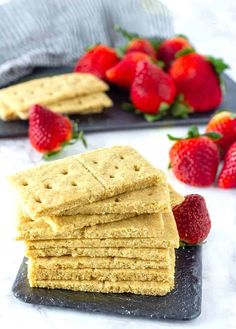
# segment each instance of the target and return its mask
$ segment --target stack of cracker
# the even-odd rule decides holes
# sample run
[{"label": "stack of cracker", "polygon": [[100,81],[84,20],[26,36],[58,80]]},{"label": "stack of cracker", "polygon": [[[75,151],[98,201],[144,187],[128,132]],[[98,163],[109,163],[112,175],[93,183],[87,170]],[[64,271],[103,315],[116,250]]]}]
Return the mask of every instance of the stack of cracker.
[{"label": "stack of cracker", "polygon": [[132,148],[124,146],[109,147],[70,157],[24,171],[11,177],[11,182],[17,192],[19,209],[18,239],[26,242],[26,255],[29,259],[28,266],[28,276],[31,287],[38,287],[66,289],[81,291],[146,294],[151,295],[166,295],[174,286],[175,260],[175,250],[179,245],[179,239],[171,208],[184,199],[169,186],[163,173],[156,169]]},{"label": "stack of cracker", "polygon": [[32,80],[9,87],[0,90],[0,118],[3,120],[28,119],[30,107],[35,104],[40,104],[49,107],[53,112],[68,114],[90,114],[102,112],[104,108],[111,107],[112,105],[112,100],[104,93],[110,88],[107,84],[92,74],[84,73],[70,73],[66,74],[58,75]]}]

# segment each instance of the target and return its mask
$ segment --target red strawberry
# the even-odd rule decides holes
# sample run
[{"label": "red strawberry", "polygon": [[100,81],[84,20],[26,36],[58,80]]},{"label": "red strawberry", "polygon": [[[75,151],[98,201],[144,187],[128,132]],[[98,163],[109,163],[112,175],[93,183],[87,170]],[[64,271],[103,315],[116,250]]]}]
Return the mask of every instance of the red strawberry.
[{"label": "red strawberry", "polygon": [[142,38],[135,38],[129,42],[126,48],[125,53],[129,53],[134,51],[137,52],[137,51],[140,52],[144,53],[155,59],[156,57],[155,51],[150,41],[146,39]]},{"label": "red strawberry", "polygon": [[176,89],[172,78],[158,67],[148,61],[144,60],[138,63],[137,66],[135,76],[133,83],[131,87],[131,99],[135,107],[139,110],[146,113],[152,114],[156,114],[160,109],[163,103],[167,106],[173,102],[176,95]]},{"label": "red strawberry", "polygon": [[73,130],[73,126],[71,121],[66,117],[60,114],[52,112],[46,108],[39,105],[33,105],[30,110],[29,125],[29,138],[32,145],[35,149],[42,153],[46,153],[60,150],[62,144],[68,141],[72,138]]},{"label": "red strawberry", "polygon": [[206,186],[210,185],[214,183],[217,170],[220,160],[218,148],[212,139],[216,139],[222,136],[214,132],[201,135],[200,136],[197,127],[194,126],[189,129],[187,137],[183,139],[179,138],[175,138],[169,135],[168,134],[169,139],[173,140],[177,140],[175,144],[171,148],[169,153],[170,159],[170,164],[176,177],[181,181],[187,184],[198,186]]},{"label": "red strawberry", "polygon": [[210,132],[213,131],[222,134],[222,138],[219,139],[214,142],[219,146],[222,156],[224,156],[229,148],[236,140],[236,115],[226,110],[222,112],[215,114],[208,124],[206,128],[206,132]]},{"label": "red strawberry", "polygon": [[211,227],[211,222],[206,203],[203,197],[197,194],[191,194],[186,196],[184,201],[178,205],[173,208],[173,213],[175,218],[180,239],[182,241],[189,244],[197,244],[203,242],[207,237],[210,231]]},{"label": "red strawberry", "polygon": [[181,50],[186,49],[191,49],[192,47],[188,40],[184,37],[180,36],[177,36],[163,41],[160,45],[158,49],[157,54],[158,59],[164,62],[165,64],[165,68],[167,69],[169,68],[171,63],[175,58],[176,54]]},{"label": "red strawberry", "polygon": [[78,61],[73,71],[78,72],[91,73],[95,75],[99,78],[101,79],[105,79],[105,75],[106,71],[115,65],[119,62],[119,59],[114,49],[104,45],[98,45],[93,48],[84,54]]},{"label": "red strawberry", "polygon": [[122,87],[126,88],[130,88],[134,78],[135,74],[136,67],[138,62],[145,59],[145,60],[149,61],[150,57],[147,55],[143,53],[139,52],[131,52],[124,56],[123,58],[120,62],[110,69],[106,71],[106,76],[107,80]]},{"label": "red strawberry", "polygon": [[221,59],[208,58],[196,53],[191,53],[175,59],[172,64],[169,71],[177,87],[178,93],[183,95],[185,103],[196,112],[205,112],[213,109],[219,106],[222,100],[222,93],[218,74],[219,75],[227,66]]},{"label": "red strawberry", "polygon": [[236,187],[236,142],[234,142],[230,147],[227,153],[226,152],[225,161],[223,167],[218,179],[218,186],[222,188],[231,188]]}]

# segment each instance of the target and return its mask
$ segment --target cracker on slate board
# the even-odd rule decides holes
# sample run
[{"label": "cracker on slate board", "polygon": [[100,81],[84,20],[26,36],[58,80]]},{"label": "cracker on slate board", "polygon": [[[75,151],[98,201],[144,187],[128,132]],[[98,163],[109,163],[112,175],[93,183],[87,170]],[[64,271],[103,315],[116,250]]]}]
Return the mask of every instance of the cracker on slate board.
[{"label": "cracker on slate board", "polygon": [[84,114],[91,113],[91,111],[95,113],[99,112],[99,110],[104,108],[111,107],[112,105],[112,100],[104,93],[92,93],[94,94],[90,94],[69,99],[67,99],[57,102],[53,103],[48,107],[53,111],[58,113],[71,114],[75,113]]},{"label": "cracker on slate board", "polygon": [[96,258],[90,257],[77,257],[67,256],[44,258],[37,258],[33,259],[29,258],[29,263],[32,268],[36,269],[46,269],[44,268],[53,269],[68,269],[66,268],[75,269],[91,268],[102,269],[110,269],[108,268],[117,269],[149,269],[170,268],[170,257],[173,257],[174,251],[173,249],[169,249],[169,256],[164,260],[159,262],[150,260],[133,259],[121,257],[100,257]]},{"label": "cracker on slate board", "polygon": [[37,79],[29,81],[2,89],[0,91],[0,96],[1,102],[10,109],[14,113],[20,117],[25,115],[32,104],[38,104],[47,105],[62,100],[75,97],[108,90],[109,88],[107,84],[93,75],[85,73],[70,73]]}]

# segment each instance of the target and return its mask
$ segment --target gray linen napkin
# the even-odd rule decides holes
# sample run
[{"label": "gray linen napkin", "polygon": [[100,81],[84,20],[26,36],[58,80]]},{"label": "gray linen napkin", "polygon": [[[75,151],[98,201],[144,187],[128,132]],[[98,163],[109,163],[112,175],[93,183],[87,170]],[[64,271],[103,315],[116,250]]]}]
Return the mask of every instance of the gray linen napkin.
[{"label": "gray linen napkin", "polygon": [[119,45],[123,41],[121,36],[113,30],[114,24],[118,24],[129,31],[138,33],[144,36],[150,36],[167,37],[173,34],[172,21],[168,9],[161,3],[157,0],[36,0],[13,0],[4,4],[0,5],[0,86],[4,86],[13,81],[30,73],[35,67],[44,66],[56,66],[65,65],[74,62],[84,51],[85,47],[99,42],[108,44],[114,46]]}]

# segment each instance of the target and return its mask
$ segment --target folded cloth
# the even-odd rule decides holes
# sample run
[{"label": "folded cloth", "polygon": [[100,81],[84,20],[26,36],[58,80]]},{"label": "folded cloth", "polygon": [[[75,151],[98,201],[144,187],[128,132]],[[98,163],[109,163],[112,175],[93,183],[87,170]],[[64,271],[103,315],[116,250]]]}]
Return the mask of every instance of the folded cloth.
[{"label": "folded cloth", "polygon": [[107,0],[88,0],[84,1],[70,0],[14,0],[0,5],[0,86],[6,85],[32,72],[35,67],[50,66],[57,66],[71,64],[82,54],[87,46],[95,44],[99,42],[108,44],[114,46],[121,44],[122,38],[119,34],[114,32],[113,26],[117,24],[128,30],[145,36],[162,38],[167,37],[173,34],[173,30],[171,18],[168,9],[157,0],[121,0],[117,1]]}]

